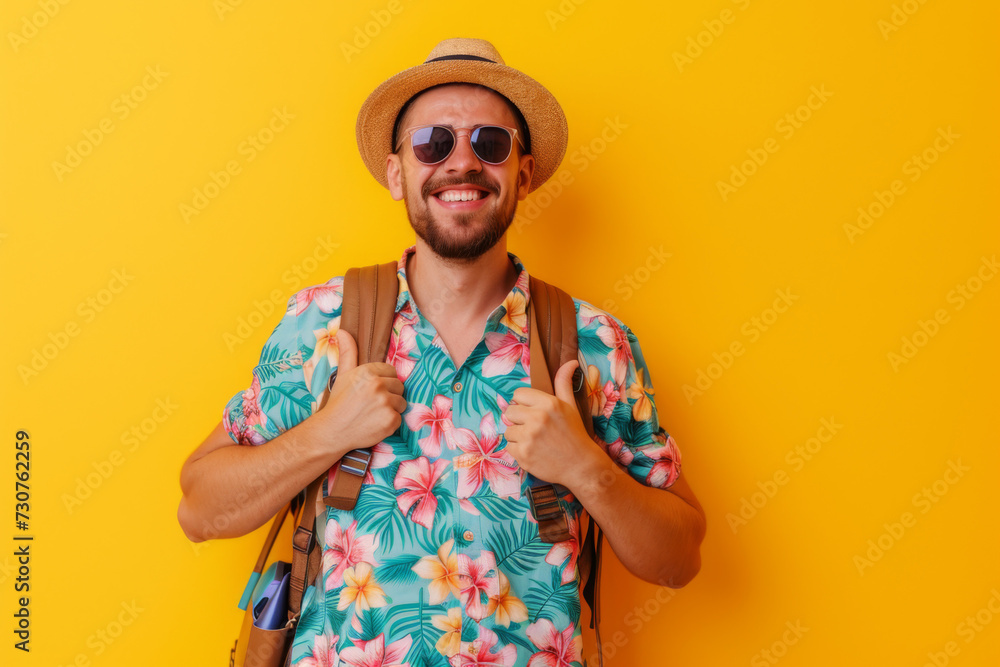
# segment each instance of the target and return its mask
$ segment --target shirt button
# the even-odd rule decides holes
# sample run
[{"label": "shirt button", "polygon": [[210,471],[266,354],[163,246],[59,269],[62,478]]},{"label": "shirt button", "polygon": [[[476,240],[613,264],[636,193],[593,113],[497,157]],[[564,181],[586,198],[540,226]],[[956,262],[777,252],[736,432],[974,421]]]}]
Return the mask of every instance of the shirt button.
[{"label": "shirt button", "polygon": [[453,386],[453,390],[456,392],[460,392],[462,389],[462,383],[460,382],[455,382]]},{"label": "shirt button", "polygon": [[466,530],[463,534],[463,539],[468,542],[472,542],[474,539],[474,535],[471,530]]}]

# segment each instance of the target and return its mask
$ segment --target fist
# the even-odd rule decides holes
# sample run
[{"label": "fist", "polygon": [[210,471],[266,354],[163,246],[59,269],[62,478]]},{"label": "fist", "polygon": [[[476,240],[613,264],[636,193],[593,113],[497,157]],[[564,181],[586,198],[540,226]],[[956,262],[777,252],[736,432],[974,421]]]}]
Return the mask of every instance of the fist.
[{"label": "fist", "polygon": [[408,403],[403,397],[404,387],[392,365],[382,362],[372,362],[358,365],[357,345],[350,333],[340,328],[336,335],[339,354],[339,362],[320,408],[313,417],[320,420],[324,432],[329,432],[328,442],[340,452],[373,446],[392,434],[399,428]]}]

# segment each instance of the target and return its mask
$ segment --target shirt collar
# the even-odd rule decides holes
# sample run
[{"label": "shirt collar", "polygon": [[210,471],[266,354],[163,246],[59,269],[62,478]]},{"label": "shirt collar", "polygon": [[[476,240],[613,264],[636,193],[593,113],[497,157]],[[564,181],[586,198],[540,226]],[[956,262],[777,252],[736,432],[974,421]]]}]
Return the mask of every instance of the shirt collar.
[{"label": "shirt collar", "polygon": [[[491,314],[486,327],[486,331],[496,331],[502,323],[523,342],[527,340],[527,323],[526,310],[529,299],[529,275],[520,259],[508,250],[507,255],[517,271],[517,277],[514,285],[501,304]],[[419,313],[415,302],[410,295],[406,273],[406,263],[409,256],[417,250],[415,244],[404,250],[397,266],[397,274],[399,281],[395,313],[399,312],[409,304],[410,313]]]}]

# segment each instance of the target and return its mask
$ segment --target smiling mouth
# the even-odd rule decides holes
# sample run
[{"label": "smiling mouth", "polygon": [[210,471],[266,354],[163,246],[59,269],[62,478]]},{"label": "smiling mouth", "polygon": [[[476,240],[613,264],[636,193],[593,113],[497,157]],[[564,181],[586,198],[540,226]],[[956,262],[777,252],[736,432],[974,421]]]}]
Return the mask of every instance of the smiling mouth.
[{"label": "smiling mouth", "polygon": [[433,196],[444,202],[452,202],[473,201],[485,198],[490,193],[480,190],[446,190],[442,192],[434,194]]}]

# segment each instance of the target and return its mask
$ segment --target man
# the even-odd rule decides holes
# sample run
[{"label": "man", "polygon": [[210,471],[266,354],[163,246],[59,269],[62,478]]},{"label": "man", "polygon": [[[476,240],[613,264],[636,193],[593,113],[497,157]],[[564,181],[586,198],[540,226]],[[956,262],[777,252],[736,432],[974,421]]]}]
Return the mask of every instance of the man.
[{"label": "man", "polygon": [[[370,468],[354,510],[329,509],[322,519],[323,569],[308,591],[293,646],[292,665],[583,665],[579,590],[580,516],[584,509],[595,519],[623,564],[641,579],[677,588],[698,572],[705,515],[680,471],[680,455],[672,438],[659,426],[649,373],[636,337],[620,320],[576,298],[579,358],[561,366],[554,380],[555,396],[530,388],[527,305],[530,301],[528,274],[520,260],[506,250],[506,234],[518,203],[554,173],[566,148],[566,120],[555,98],[537,82],[505,64],[491,44],[474,38],[441,41],[425,63],[386,80],[362,105],[357,128],[359,147],[370,172],[404,205],[418,239],[398,260],[399,293],[387,361],[357,365],[356,342],[339,327],[344,277],[298,291],[265,346],[250,387],[229,400],[222,421],[183,466],[179,520],[190,540],[240,536],[262,525],[293,496],[353,448],[374,447]],[[552,544],[541,542],[528,502],[526,474],[566,487],[572,539]],[[596,437],[588,435],[573,400],[572,376],[579,364],[586,380]],[[232,489],[255,489],[234,504]],[[338,377],[331,391],[326,382],[335,369]]]}]

